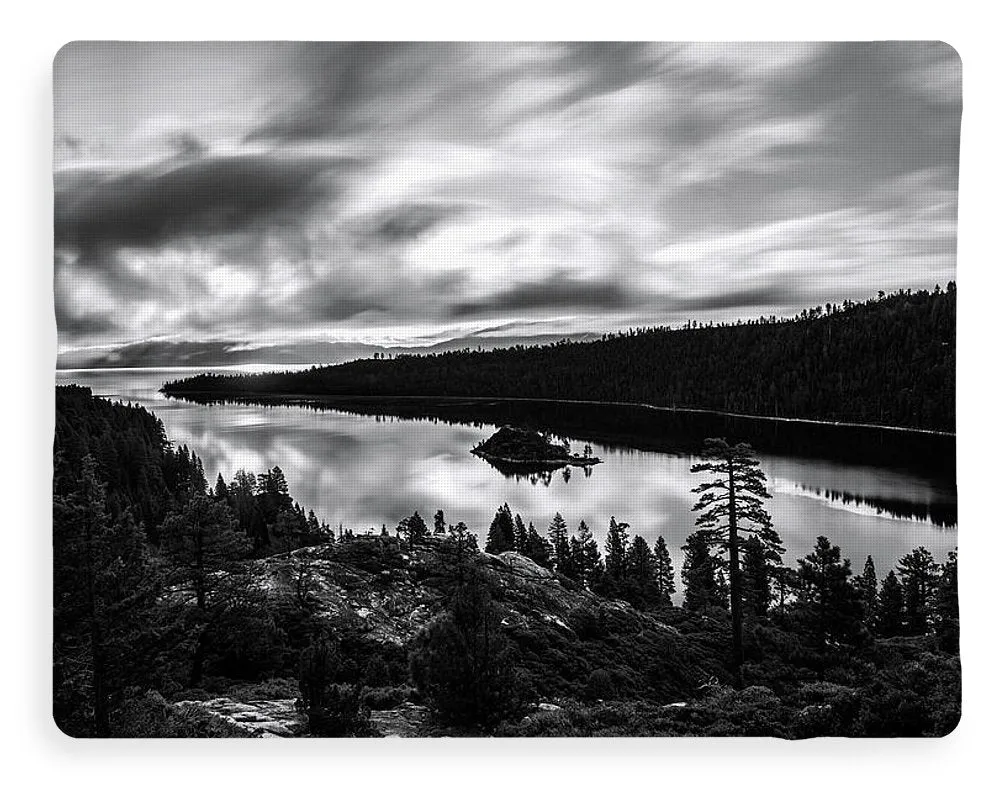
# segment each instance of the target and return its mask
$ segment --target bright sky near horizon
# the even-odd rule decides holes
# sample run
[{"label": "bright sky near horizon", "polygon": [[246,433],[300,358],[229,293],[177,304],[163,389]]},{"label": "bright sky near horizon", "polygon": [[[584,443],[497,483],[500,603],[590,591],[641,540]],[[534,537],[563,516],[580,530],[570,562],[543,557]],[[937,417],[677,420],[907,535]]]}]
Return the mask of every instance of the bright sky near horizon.
[{"label": "bright sky near horizon", "polygon": [[881,290],[942,286],[954,277],[962,63],[950,46],[931,42],[823,44],[362,44],[77,42],[62,49],[55,62],[55,291],[62,365],[165,364],[247,362],[277,346],[290,362],[327,341],[416,346],[466,338],[536,339],[644,325],[793,313],[807,306],[869,297]]}]

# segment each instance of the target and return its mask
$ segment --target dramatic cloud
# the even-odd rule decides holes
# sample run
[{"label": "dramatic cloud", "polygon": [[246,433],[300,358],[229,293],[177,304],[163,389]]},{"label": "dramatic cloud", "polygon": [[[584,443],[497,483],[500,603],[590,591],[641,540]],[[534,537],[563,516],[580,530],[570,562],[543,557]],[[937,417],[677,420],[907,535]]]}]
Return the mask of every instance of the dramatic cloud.
[{"label": "dramatic cloud", "polygon": [[63,49],[55,65],[56,304],[62,365],[325,361],[375,349],[490,344],[614,331],[628,326],[797,313],[802,307],[903,288],[927,288],[954,278],[961,65],[955,52],[941,43],[758,44],[174,43],[81,42]]}]

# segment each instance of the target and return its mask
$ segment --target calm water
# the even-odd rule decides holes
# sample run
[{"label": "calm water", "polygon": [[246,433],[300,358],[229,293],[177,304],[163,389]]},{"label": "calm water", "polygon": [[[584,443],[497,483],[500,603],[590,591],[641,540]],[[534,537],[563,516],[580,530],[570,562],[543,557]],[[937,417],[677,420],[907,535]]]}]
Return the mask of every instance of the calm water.
[{"label": "calm water", "polygon": [[[694,528],[691,489],[699,480],[688,471],[694,457],[593,445],[603,462],[588,476],[574,468],[567,479],[559,471],[548,480],[506,478],[468,450],[493,432],[495,425],[453,424],[287,407],[229,404],[208,406],[168,399],[156,391],[164,381],[187,375],[188,370],[59,371],[58,383],[74,382],[91,387],[96,395],[140,403],[157,414],[174,444],[186,444],[202,458],[210,483],[220,471],[228,482],[240,467],[257,473],[278,464],[285,472],[293,498],[335,527],[341,524],[358,532],[393,525],[416,509],[428,520],[441,507],[449,523],[463,520],[483,538],[497,507],[505,502],[543,532],[557,510],[573,528],[585,519],[602,545],[609,517],[624,521],[651,543],[663,534],[679,574],[682,544]],[[809,552],[819,534],[827,535],[850,559],[858,572],[870,553],[881,578],[908,551],[923,544],[941,561],[956,544],[954,482],[925,472],[764,454],[761,458],[773,497],[768,504],[776,528],[785,541],[787,564]],[[574,452],[582,451],[583,442],[571,439]],[[947,518],[927,518],[943,511]]]}]

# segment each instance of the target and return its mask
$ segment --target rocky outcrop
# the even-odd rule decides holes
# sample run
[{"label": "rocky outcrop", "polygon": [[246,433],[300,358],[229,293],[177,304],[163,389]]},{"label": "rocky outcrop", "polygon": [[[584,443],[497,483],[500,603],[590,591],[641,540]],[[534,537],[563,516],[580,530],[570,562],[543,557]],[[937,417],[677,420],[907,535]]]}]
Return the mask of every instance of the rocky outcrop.
[{"label": "rocky outcrop", "polygon": [[306,732],[308,725],[306,718],[296,708],[294,699],[265,700],[245,702],[236,701],[230,698],[222,697],[203,701],[180,701],[173,704],[179,708],[195,708],[224,720],[238,727],[252,737],[291,737],[300,735]]},{"label": "rocky outcrop", "polygon": [[427,735],[426,729],[430,719],[430,712],[426,707],[406,702],[392,709],[384,711],[372,711],[370,717],[371,723],[380,736],[388,738],[409,738]]},{"label": "rocky outcrop", "polygon": [[[327,622],[333,633],[405,651],[424,627],[442,615],[459,579],[472,563],[492,581],[493,597],[527,691],[543,702],[537,712],[553,717],[564,700],[587,699],[640,690],[651,700],[664,703],[685,699],[703,679],[725,670],[713,656],[721,653],[712,644],[726,645],[723,634],[695,634],[682,612],[642,613],[626,602],[606,599],[516,553],[491,554],[459,549],[451,540],[430,536],[414,546],[388,536],[359,536],[343,542],[306,548],[256,561],[258,583],[279,606],[307,606],[313,618]],[[237,702],[226,697],[207,701],[183,701],[179,706],[197,706],[258,736],[292,736],[303,732],[307,725],[291,700]],[[426,708],[411,701],[371,713],[371,723],[382,736],[424,736],[435,727]],[[673,624],[685,624],[683,635]]]}]

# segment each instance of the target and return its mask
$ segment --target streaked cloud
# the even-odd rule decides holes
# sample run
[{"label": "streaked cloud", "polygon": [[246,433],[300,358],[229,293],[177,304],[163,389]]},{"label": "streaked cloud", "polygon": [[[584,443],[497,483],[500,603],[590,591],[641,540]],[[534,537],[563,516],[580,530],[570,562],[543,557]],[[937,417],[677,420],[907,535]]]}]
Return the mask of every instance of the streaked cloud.
[{"label": "streaked cloud", "polygon": [[360,349],[471,342],[502,322],[504,337],[556,337],[632,326],[797,312],[804,306],[869,296],[879,289],[930,287],[954,278],[961,65],[955,51],[940,43],[758,44],[425,44],[159,43],[81,42],[64,47],[55,64],[56,304],[62,360],[190,360],[240,358],[274,348],[282,361],[314,359],[331,344]]}]

